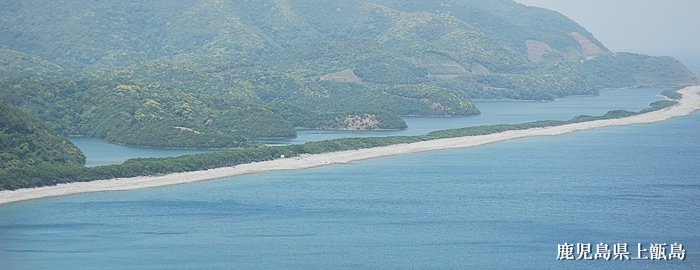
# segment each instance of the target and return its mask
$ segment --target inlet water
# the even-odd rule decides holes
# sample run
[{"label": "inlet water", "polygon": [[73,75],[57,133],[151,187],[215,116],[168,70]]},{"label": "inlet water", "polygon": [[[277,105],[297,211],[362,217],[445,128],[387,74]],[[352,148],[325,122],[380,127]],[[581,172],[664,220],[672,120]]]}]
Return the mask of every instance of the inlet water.
[{"label": "inlet water", "polygon": [[[525,138],[470,148],[446,150],[382,158],[296,171],[270,172],[176,186],[120,192],[107,192],[42,199],[0,206],[0,260],[7,269],[477,269],[694,269],[700,265],[700,177],[700,114],[696,114],[656,123],[603,128],[563,135]],[[565,243],[615,244],[628,243],[632,259],[637,256],[637,243],[648,249],[651,243],[683,244],[687,254],[685,260],[656,261],[644,260],[615,261],[595,260],[557,261],[558,246]]]}]

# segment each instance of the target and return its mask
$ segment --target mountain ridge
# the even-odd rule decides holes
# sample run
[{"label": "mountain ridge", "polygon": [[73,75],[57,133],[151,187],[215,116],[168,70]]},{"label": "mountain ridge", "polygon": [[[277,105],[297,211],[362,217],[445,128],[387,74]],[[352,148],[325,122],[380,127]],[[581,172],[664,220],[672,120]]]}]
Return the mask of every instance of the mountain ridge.
[{"label": "mountain ridge", "polygon": [[[478,114],[479,110],[470,99],[550,100],[570,95],[595,95],[599,89],[644,86],[673,87],[700,83],[700,79],[675,59],[611,52],[586,29],[558,12],[522,5],[510,0],[461,0],[439,1],[397,0],[356,0],[340,1],[318,0],[202,0],[183,2],[160,0],[127,2],[116,0],[90,1],[8,0],[0,3],[0,85],[0,93],[15,105],[35,115],[63,134],[89,135],[128,145],[180,147],[241,147],[259,138],[295,136],[295,128],[330,128],[347,129],[343,119],[359,119],[368,114],[381,120],[374,128],[387,129],[406,128],[397,115],[453,116]],[[170,140],[161,140],[147,133],[149,129],[172,135]]]}]

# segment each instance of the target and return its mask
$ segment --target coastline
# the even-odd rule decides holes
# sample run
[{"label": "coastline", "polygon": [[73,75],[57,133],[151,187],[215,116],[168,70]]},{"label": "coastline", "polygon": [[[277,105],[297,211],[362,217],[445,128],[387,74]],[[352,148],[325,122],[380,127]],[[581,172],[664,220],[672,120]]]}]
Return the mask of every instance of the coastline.
[{"label": "coastline", "polygon": [[677,105],[657,111],[623,118],[593,121],[549,127],[507,131],[493,134],[433,140],[406,144],[401,144],[372,148],[312,155],[304,155],[297,157],[245,164],[229,167],[200,171],[170,174],[162,176],[151,176],[70,183],[34,188],[0,191],[0,205],[20,201],[84,193],[111,191],[119,191],[175,185],[261,172],[279,170],[297,170],[332,164],[343,164],[366,159],[444,149],[468,147],[532,136],[554,136],[584,130],[613,126],[656,122],[666,120],[673,117],[688,115],[700,108],[700,86],[690,86],[677,91],[683,96]]}]

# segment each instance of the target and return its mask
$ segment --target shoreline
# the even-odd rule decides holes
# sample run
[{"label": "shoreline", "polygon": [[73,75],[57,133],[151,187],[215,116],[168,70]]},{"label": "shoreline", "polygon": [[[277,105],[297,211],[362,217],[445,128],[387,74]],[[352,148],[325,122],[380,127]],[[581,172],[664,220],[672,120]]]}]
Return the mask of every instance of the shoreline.
[{"label": "shoreline", "polygon": [[171,174],[160,176],[149,176],[59,184],[55,186],[0,191],[0,205],[21,201],[93,192],[120,191],[175,185],[269,171],[284,170],[298,170],[333,164],[345,164],[355,161],[390,156],[429,151],[469,147],[526,137],[561,135],[578,131],[613,126],[657,122],[680,116],[689,115],[700,108],[700,86],[689,86],[677,91],[683,96],[677,105],[660,110],[639,115],[616,119],[600,120],[549,127],[507,131],[493,134],[432,140],[405,144],[400,144],[356,150],[310,155],[237,165],[237,166],[198,171]]}]

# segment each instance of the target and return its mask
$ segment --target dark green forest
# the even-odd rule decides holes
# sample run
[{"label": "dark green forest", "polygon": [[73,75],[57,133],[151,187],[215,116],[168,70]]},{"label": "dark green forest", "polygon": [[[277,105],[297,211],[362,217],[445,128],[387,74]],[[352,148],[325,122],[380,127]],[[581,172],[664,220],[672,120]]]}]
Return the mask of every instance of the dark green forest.
[{"label": "dark green forest", "polygon": [[69,141],[59,134],[51,129],[39,120],[22,111],[18,108],[10,104],[4,99],[0,98],[0,150],[0,171],[12,169],[46,165],[63,165],[77,167],[82,167],[85,163],[85,157],[79,149]]},{"label": "dark green forest", "polygon": [[[572,95],[598,95],[598,89],[636,87],[674,87],[699,84],[700,79],[675,58],[611,52],[589,32],[575,22],[554,11],[521,5],[511,0],[450,0],[436,1],[402,0],[235,0],[151,1],[89,0],[63,1],[39,0],[0,0],[0,97],[29,115],[20,119],[42,122],[47,134],[91,136],[130,146],[193,148],[238,148],[250,162],[250,155],[268,158],[282,149],[260,148],[259,139],[296,137],[296,129],[406,129],[406,123],[398,116],[413,115],[446,117],[481,113],[471,100],[549,100]],[[128,171],[125,175],[156,172],[137,168],[142,161],[101,169],[80,169],[80,160],[67,156],[57,163],[40,152],[69,150],[27,148],[14,137],[27,130],[9,130],[19,125],[12,124],[3,132],[12,138],[2,150],[3,164],[33,164],[9,167],[2,175],[19,178],[7,188],[34,186],[49,180],[48,175],[25,178],[29,175],[55,174],[55,179],[95,179]],[[195,161],[200,165],[168,167],[167,172],[240,162],[239,158],[221,163]],[[324,143],[309,148],[336,149]],[[317,151],[286,149],[293,154]]]}]

